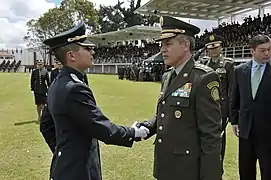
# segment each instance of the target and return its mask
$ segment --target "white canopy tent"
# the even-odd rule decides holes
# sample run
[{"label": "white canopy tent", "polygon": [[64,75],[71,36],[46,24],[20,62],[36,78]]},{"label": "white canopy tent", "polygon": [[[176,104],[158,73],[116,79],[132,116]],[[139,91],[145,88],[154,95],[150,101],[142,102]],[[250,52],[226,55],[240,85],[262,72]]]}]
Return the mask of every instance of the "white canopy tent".
[{"label": "white canopy tent", "polygon": [[96,34],[88,36],[88,40],[89,40],[94,43],[100,45],[107,45],[110,43],[112,43],[124,41],[128,41],[152,39],[155,37],[159,36],[160,32],[161,34],[161,29],[160,27],[156,27],[142,26],[136,25],[138,26],[133,26],[128,28],[117,31],[114,31],[100,34]]}]

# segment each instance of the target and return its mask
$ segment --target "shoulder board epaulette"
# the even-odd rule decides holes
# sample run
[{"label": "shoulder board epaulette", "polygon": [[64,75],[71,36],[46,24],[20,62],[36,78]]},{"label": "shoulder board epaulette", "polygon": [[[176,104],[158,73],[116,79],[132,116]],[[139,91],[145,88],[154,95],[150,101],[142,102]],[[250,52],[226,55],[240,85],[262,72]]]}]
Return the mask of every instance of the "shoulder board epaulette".
[{"label": "shoulder board epaulette", "polygon": [[75,82],[84,84],[76,75],[71,73],[70,75],[71,77]]},{"label": "shoulder board epaulette", "polygon": [[172,67],[168,68],[168,69],[163,72],[165,73],[171,71],[173,68],[174,67]]},{"label": "shoulder board epaulette", "polygon": [[206,56],[202,57],[201,56],[200,60],[205,61],[211,60],[210,59],[210,57]]},{"label": "shoulder board epaulette", "polygon": [[224,56],[224,60],[230,61],[234,62],[233,58],[225,57]]},{"label": "shoulder board epaulette", "polygon": [[205,72],[210,72],[214,70],[210,67],[206,65],[198,63],[195,63],[194,68],[197,69],[201,70]]}]

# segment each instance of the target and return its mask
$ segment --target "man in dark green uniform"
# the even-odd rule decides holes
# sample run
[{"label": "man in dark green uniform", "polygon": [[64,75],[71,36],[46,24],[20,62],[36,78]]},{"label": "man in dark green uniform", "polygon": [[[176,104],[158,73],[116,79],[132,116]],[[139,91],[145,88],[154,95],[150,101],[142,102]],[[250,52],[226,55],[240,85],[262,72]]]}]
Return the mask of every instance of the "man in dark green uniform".
[{"label": "man in dark green uniform", "polygon": [[229,100],[231,89],[233,82],[234,64],[234,60],[231,58],[224,57],[222,54],[222,37],[217,35],[211,35],[205,39],[205,41],[206,45],[205,45],[209,58],[206,62],[206,65],[210,67],[216,71],[219,75],[221,81],[220,84],[220,99],[222,118],[222,135],[221,133],[222,139],[221,156],[222,164],[221,162],[222,168],[222,177],[224,172],[223,169],[223,163],[225,154],[226,144],[226,128],[228,123],[229,113]]},{"label": "man in dark green uniform", "polygon": [[162,34],[156,41],[162,41],[161,51],[166,65],[172,66],[172,69],[164,74],[162,78],[162,84],[160,96],[158,100],[156,115],[151,120],[139,123],[138,126],[146,126],[150,131],[148,138],[156,134],[155,142],[154,163],[154,177],[159,180],[219,180],[220,176],[221,116],[219,100],[219,78],[217,73],[207,66],[195,62],[191,52],[195,45],[194,35],[201,30],[197,27],[174,18],[165,16],[161,18]]}]

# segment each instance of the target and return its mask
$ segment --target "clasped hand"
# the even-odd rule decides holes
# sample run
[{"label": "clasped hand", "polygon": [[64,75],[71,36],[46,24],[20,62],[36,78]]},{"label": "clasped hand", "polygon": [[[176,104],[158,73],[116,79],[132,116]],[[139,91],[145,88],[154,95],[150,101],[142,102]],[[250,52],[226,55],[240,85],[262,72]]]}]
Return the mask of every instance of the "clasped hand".
[{"label": "clasped hand", "polygon": [[135,138],[146,138],[150,132],[149,133],[149,129],[143,126],[138,127],[138,125],[137,127],[138,122],[134,122],[134,125],[133,123],[132,128],[136,129],[135,130]]}]

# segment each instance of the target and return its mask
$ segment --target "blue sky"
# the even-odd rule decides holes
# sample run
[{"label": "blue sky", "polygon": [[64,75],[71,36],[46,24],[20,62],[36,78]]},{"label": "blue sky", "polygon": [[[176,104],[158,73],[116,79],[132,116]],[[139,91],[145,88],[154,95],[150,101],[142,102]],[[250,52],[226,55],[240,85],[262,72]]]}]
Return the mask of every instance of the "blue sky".
[{"label": "blue sky", "polygon": [[59,5],[61,1],[62,0],[54,0],[55,4]]}]

